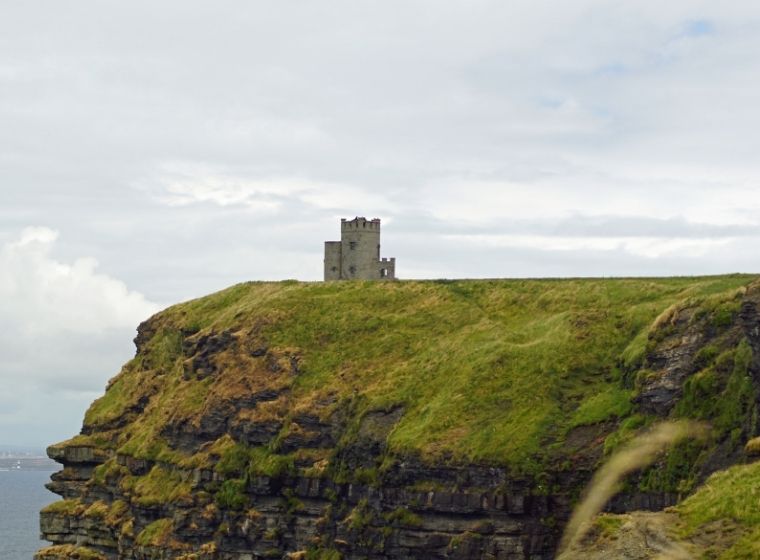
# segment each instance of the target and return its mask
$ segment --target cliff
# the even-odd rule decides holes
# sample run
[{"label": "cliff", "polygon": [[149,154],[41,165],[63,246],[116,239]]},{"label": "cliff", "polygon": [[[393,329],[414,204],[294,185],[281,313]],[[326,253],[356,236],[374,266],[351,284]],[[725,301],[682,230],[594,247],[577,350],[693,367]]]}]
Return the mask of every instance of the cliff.
[{"label": "cliff", "polygon": [[[650,468],[628,480],[622,492],[608,504],[608,511],[661,510],[698,490],[711,473],[748,461],[747,442],[758,435],[757,416],[760,380],[760,284],[753,276],[659,279],[305,283],[249,283],[167,309],[140,325],[135,342],[138,351],[86,413],[81,435],[49,448],[49,455],[63,465],[48,487],[64,498],[41,512],[41,533],[54,545],[39,552],[36,558],[251,560],[255,558],[439,558],[553,559],[562,528],[582,490],[601,460],[660,418],[691,418],[710,422],[710,437],[677,445]],[[729,550],[747,535],[742,529],[720,545]]]}]

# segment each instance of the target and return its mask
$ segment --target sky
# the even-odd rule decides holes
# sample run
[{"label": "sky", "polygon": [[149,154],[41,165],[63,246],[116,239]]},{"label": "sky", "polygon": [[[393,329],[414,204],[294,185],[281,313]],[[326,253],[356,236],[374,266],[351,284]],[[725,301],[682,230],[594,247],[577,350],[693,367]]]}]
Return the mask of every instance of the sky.
[{"label": "sky", "polygon": [[133,354],[135,325],[163,307],[247,280],[321,280],[323,240],[339,239],[339,218],[381,217],[383,256],[395,256],[400,278],[688,275],[760,271],[760,4],[751,1],[469,0],[226,1],[0,0],[0,330],[0,444],[42,446],[77,434],[85,409]]}]

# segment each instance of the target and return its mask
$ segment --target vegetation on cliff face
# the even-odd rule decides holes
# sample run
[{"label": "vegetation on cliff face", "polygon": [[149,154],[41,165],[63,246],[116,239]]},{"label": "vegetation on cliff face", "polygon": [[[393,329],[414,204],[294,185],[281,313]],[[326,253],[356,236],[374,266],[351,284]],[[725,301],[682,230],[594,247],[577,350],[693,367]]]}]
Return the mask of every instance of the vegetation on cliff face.
[{"label": "vegetation on cliff face", "polygon": [[[149,353],[130,362],[105,394],[86,414],[87,426],[105,425],[124,414],[152,386],[160,390],[156,404],[136,422],[127,440],[120,443],[128,453],[158,457],[162,451],[157,435],[168,409],[191,418],[202,411],[210,395],[240,388],[245,362],[218,363],[224,381],[183,379],[182,333],[219,332],[251,333],[267,348],[297,361],[298,375],[288,379],[257,380],[259,384],[290,385],[293,409],[310,408],[321,401],[355,400],[357,418],[365,411],[404,408],[404,415],[388,439],[391,449],[402,452],[417,451],[431,458],[447,455],[461,460],[508,462],[522,467],[540,455],[546,442],[562,436],[569,428],[628,414],[630,394],[620,384],[622,355],[644,341],[653,321],[665,310],[689,297],[694,301],[719,294],[732,303],[735,291],[750,282],[748,276],[627,280],[468,281],[306,284],[292,282],[243,284],[204,298],[172,307],[156,318],[157,329],[147,348]],[[331,413],[331,406],[316,409],[324,416]]]},{"label": "vegetation on cliff face", "polygon": [[[119,547],[173,547],[189,555],[205,532],[207,550],[255,533],[264,550],[280,550],[289,530],[280,526],[312,507],[288,486],[296,480],[323,481],[319,527],[344,527],[366,550],[378,550],[400,527],[432,534],[424,503],[378,505],[370,500],[360,512],[346,501],[344,482],[368,488],[390,484],[410,492],[464,492],[497,491],[507,494],[517,480],[535,500],[537,535],[558,534],[556,515],[565,517],[567,506],[538,506],[540,496],[564,495],[559,504],[572,500],[604,456],[659,418],[695,418],[713,426],[707,442],[681,444],[628,484],[629,494],[687,495],[708,473],[741,460],[744,443],[758,433],[756,367],[758,350],[748,338],[741,318],[743,302],[760,303],[760,284],[749,275],[692,278],[303,283],[247,283],[167,309],[141,325],[136,342],[139,350],[87,411],[82,435],[51,448],[51,455],[74,470],[53,483],[68,500],[46,512],[50,519],[81,517],[93,501],[112,494],[127,508],[109,516],[119,528]],[[443,545],[463,557],[495,544],[489,531],[477,524]],[[257,494],[277,494],[284,521],[274,522],[256,510]],[[469,466],[501,468],[507,475],[463,474],[443,467]],[[317,540],[309,545],[309,554],[333,554],[335,542]],[[205,512],[185,529],[179,523],[188,510]],[[521,505],[523,494],[509,499]]]},{"label": "vegetation on cliff face", "polygon": [[738,465],[714,474],[691,496],[674,509],[679,518],[678,527],[679,537],[693,541],[698,550],[708,556],[725,560],[760,558],[760,463],[756,462],[748,465]]},{"label": "vegetation on cliff face", "polygon": [[562,560],[605,560],[609,558],[626,557],[651,558],[655,557],[724,560],[752,560],[760,558],[760,461],[751,464],[734,466],[714,474],[692,495],[675,507],[667,509],[665,513],[649,514],[638,513],[617,515],[605,514],[598,516],[585,542],[565,556]]}]

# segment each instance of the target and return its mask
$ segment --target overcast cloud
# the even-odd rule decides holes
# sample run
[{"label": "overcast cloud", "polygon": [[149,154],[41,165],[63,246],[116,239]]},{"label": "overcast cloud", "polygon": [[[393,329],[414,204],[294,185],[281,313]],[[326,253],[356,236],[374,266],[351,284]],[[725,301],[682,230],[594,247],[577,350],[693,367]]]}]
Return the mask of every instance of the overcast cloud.
[{"label": "overcast cloud", "polygon": [[383,218],[383,255],[396,257],[401,278],[708,274],[760,270],[760,4],[753,2],[571,0],[567,1],[229,1],[0,1],[0,327],[0,444],[44,444],[75,433],[86,407],[133,351],[134,326],[160,307],[249,279],[321,279],[322,240],[338,238],[338,218],[359,215]]}]

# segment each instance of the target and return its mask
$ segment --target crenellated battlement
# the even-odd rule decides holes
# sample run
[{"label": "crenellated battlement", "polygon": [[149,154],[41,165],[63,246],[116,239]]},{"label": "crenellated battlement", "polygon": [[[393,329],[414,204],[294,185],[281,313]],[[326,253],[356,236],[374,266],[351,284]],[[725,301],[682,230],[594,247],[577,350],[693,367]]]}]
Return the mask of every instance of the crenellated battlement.
[{"label": "crenellated battlement", "polygon": [[395,279],[395,258],[380,258],[380,230],[381,222],[379,218],[368,219],[358,216],[353,219],[341,219],[341,241],[325,241],[324,276],[325,280],[357,279],[368,280]]},{"label": "crenellated battlement", "polygon": [[341,231],[353,231],[372,230],[380,232],[380,219],[376,218],[369,220],[364,217],[355,217],[353,220],[341,219]]}]

